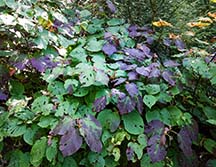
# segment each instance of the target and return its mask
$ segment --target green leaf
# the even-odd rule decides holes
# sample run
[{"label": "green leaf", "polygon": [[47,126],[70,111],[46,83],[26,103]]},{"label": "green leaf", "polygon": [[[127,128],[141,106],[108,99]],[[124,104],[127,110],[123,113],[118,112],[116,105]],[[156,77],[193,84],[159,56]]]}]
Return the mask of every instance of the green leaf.
[{"label": "green leaf", "polygon": [[57,124],[58,120],[51,115],[47,115],[49,116],[41,116],[39,121],[37,125],[42,128],[48,128],[49,127]]},{"label": "green leaf", "polygon": [[216,125],[216,120],[214,119],[210,119],[208,120],[207,121],[207,122],[213,125]]},{"label": "green leaf", "polygon": [[215,119],[216,117],[216,115],[215,108],[210,107],[208,106],[207,106],[203,108],[203,111],[205,115],[206,115],[208,119]]},{"label": "green leaf", "polygon": [[121,153],[119,148],[117,147],[116,147],[112,150],[112,154],[114,157],[114,161],[117,161],[115,162],[119,161],[120,157],[121,157]]},{"label": "green leaf", "polygon": [[34,41],[34,42],[37,46],[37,48],[42,49],[47,49],[47,48],[49,41],[48,35],[48,31],[44,30],[38,34],[38,36]]},{"label": "green leaf", "polygon": [[91,69],[88,70],[84,72],[79,75],[79,79],[83,87],[87,87],[93,85],[95,81],[95,74],[93,70]]},{"label": "green leaf", "polygon": [[10,161],[7,167],[30,167],[29,156],[29,154],[27,153],[23,153],[22,151],[18,150],[14,150],[11,155]]},{"label": "green leaf", "polygon": [[96,73],[95,79],[96,83],[94,83],[98,86],[100,85],[104,85],[108,86],[109,78],[107,74],[103,71],[99,70],[97,70]]},{"label": "green leaf", "polygon": [[92,52],[97,52],[101,51],[104,43],[104,40],[99,40],[98,42],[96,38],[92,38],[87,44],[85,48],[89,51]]},{"label": "green leaf", "polygon": [[145,90],[148,94],[153,95],[158,94],[161,90],[160,89],[160,85],[154,84],[149,84],[145,86]]},{"label": "green leaf", "polygon": [[97,118],[100,122],[103,128],[108,129],[110,129],[111,132],[117,131],[116,130],[119,126],[120,122],[120,118],[118,113],[116,112],[111,111],[113,110],[104,110],[100,112]]},{"label": "green leaf", "polygon": [[204,148],[209,152],[213,154],[215,154],[216,152],[216,141],[211,139],[206,139],[204,142]]},{"label": "green leaf", "polygon": [[147,138],[144,134],[140,134],[137,139],[138,143],[140,144],[142,148],[145,148],[147,145]]},{"label": "green leaf", "polygon": [[216,85],[216,75],[212,78],[211,79],[210,81],[212,85]]},{"label": "green leaf", "polygon": [[47,89],[49,90],[47,91],[49,91],[54,95],[62,95],[66,94],[66,90],[65,90],[63,82],[57,81],[52,81],[54,82],[50,82]]},{"label": "green leaf", "polygon": [[155,96],[150,95],[145,95],[143,99],[144,104],[146,104],[150,109],[155,103],[156,105],[157,99]]},{"label": "green leaf", "polygon": [[15,119],[12,120],[8,123],[7,132],[9,136],[13,137],[17,137],[23,135],[26,131],[27,127],[26,129],[26,125],[22,125],[22,124],[20,125],[19,121]]},{"label": "green leaf", "polygon": [[12,96],[18,97],[22,96],[24,92],[24,88],[23,84],[15,80],[11,80],[10,83],[10,92]]},{"label": "green leaf", "polygon": [[40,138],[42,139],[37,140],[33,146],[32,147],[30,154],[30,161],[33,166],[36,167],[40,166],[41,163],[45,154],[46,149],[47,145],[47,138],[45,137]]},{"label": "green leaf", "polygon": [[9,114],[9,112],[1,111],[0,109],[0,128],[3,124],[4,126],[4,123],[8,120]]},{"label": "green leaf", "polygon": [[124,24],[125,21],[122,19],[114,18],[110,20],[106,23],[110,26],[115,26],[119,25]]},{"label": "green leaf", "polygon": [[82,87],[87,87],[94,84],[95,80],[95,73],[93,67],[90,65],[85,63],[81,63],[77,65],[76,68],[76,73],[80,74],[79,75],[79,79],[82,85]]},{"label": "green leaf", "polygon": [[127,131],[132,134],[137,135],[144,133],[144,123],[142,118],[138,112],[134,111],[133,111],[130,113],[126,114],[122,116],[122,121],[123,119],[124,126]]},{"label": "green leaf", "polygon": [[75,45],[77,43],[73,40],[70,40],[61,35],[56,36],[58,37],[58,40],[61,46],[63,46],[63,48],[66,48],[71,45]]},{"label": "green leaf", "polygon": [[53,107],[53,105],[49,103],[49,97],[45,96],[40,96],[36,98],[32,104],[31,108],[33,112],[37,114],[39,113],[43,113],[43,115],[49,115],[49,114],[51,111]]},{"label": "green leaf", "polygon": [[179,125],[183,126],[181,125],[185,125],[184,121],[180,118],[182,117],[182,113],[181,111],[178,107],[174,106],[170,106],[168,107],[167,108],[168,112],[169,111],[170,116],[170,120],[171,126]]},{"label": "green leaf", "polygon": [[91,16],[91,12],[87,10],[83,10],[81,11],[80,12],[80,17],[83,18]]},{"label": "green leaf", "polygon": [[85,50],[86,49],[84,49],[80,46],[79,46],[75,48],[70,52],[70,56],[74,59],[72,60],[75,61],[77,60],[79,62],[87,62],[86,56],[87,58],[87,54]]},{"label": "green leaf", "polygon": [[207,161],[206,166],[207,167],[216,167],[216,159],[211,159]]},{"label": "green leaf", "polygon": [[84,87],[82,88],[80,88],[72,94],[76,97],[82,97],[86,96],[89,92],[89,89]]},{"label": "green leaf", "polygon": [[75,160],[74,161],[74,157],[73,159],[71,156],[69,157],[64,158],[64,161],[62,167],[71,167],[69,166],[74,167],[78,167],[78,166]]},{"label": "green leaf", "polygon": [[88,159],[92,166],[93,165],[95,167],[104,167],[105,166],[105,162],[104,158],[100,155],[96,153],[92,152],[91,151],[88,155]]},{"label": "green leaf", "polygon": [[146,112],[146,118],[147,122],[151,122],[153,120],[160,120],[160,114],[158,110],[152,110],[154,111],[150,111]]},{"label": "green leaf", "polygon": [[164,165],[165,165],[163,161],[161,162],[152,163],[149,156],[147,155],[149,154],[144,154],[142,158],[140,163],[140,167],[164,167]]},{"label": "green leaf", "polygon": [[51,145],[47,147],[46,152],[46,157],[48,161],[52,162],[55,158],[57,154],[58,150],[57,147],[57,140],[56,139],[52,139],[52,144]]},{"label": "green leaf", "polygon": [[18,5],[15,0],[5,0],[5,4],[10,8],[14,9],[17,8]]},{"label": "green leaf", "polygon": [[39,128],[38,127],[33,125],[33,126],[30,127],[32,128],[28,128],[25,133],[24,132],[23,138],[26,143],[30,145],[33,145],[33,143],[35,135]]},{"label": "green leaf", "polygon": [[[130,142],[128,143],[128,147],[129,147],[134,151],[137,156],[138,159],[140,160],[142,158],[143,152],[143,147],[139,144],[135,142]],[[136,159],[133,160],[132,158],[133,163],[134,162],[136,162]]]}]

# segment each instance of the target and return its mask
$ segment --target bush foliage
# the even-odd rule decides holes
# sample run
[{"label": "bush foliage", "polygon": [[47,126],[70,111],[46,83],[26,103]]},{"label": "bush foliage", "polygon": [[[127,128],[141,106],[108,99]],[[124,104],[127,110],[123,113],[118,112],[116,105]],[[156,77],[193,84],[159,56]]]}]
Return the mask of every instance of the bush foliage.
[{"label": "bush foliage", "polygon": [[[108,0],[104,3],[95,1],[48,1],[25,0],[21,1],[7,0],[0,0],[0,12],[0,80],[1,84],[0,93],[0,165],[9,167],[50,166],[66,167],[71,166],[103,167],[126,166],[157,167],[167,166],[171,167],[212,166],[216,164],[216,129],[216,74],[215,31],[216,14],[213,8],[215,1],[205,1],[206,6],[201,18],[197,15],[184,23],[180,18],[181,12],[177,16],[178,23],[168,19],[169,12],[160,17],[156,16],[147,18],[144,25],[139,22],[118,17],[125,9],[121,6],[132,7],[135,3],[133,1],[115,2]],[[167,1],[164,5],[174,11],[177,5]],[[160,7],[160,2],[153,1],[147,1]],[[156,13],[163,13],[156,7]],[[184,25],[183,29],[179,27],[180,23]],[[183,1],[186,7],[189,2]],[[133,5],[128,6],[128,2],[133,3]],[[145,3],[146,7],[152,4]]]}]

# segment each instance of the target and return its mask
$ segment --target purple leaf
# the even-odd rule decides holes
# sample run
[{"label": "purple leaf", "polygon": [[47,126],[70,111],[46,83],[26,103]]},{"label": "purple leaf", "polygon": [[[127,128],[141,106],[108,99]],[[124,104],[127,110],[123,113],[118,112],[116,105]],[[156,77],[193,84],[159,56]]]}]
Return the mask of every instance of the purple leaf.
[{"label": "purple leaf", "polygon": [[127,91],[131,97],[137,96],[139,92],[137,85],[133,83],[127,83],[125,86],[125,87]]},{"label": "purple leaf", "polygon": [[122,92],[121,92],[117,89],[113,88],[112,90],[111,88],[111,95],[115,97],[116,96],[120,97],[121,98],[127,97],[126,96],[126,94]]},{"label": "purple leaf", "polygon": [[129,71],[134,69],[138,66],[135,64],[129,65],[125,63],[121,62],[118,62],[119,66],[120,64],[120,69],[122,70]]},{"label": "purple leaf", "polygon": [[132,48],[133,49],[127,48],[129,49],[125,49],[124,51],[126,55],[128,55],[132,58],[137,60],[138,61],[142,62],[143,61],[145,57],[145,53],[142,51],[138,49]]},{"label": "purple leaf", "polygon": [[162,140],[164,136],[163,131],[164,133],[164,124],[158,120],[154,120],[150,122],[149,122],[147,126],[146,127],[145,132],[149,138],[147,142],[147,152],[151,159],[152,163],[160,161],[164,159],[167,153],[166,149],[165,149],[164,145],[161,144],[161,138]]},{"label": "purple leaf", "polygon": [[112,13],[115,13],[117,9],[116,8],[116,7],[113,3],[112,1],[108,0],[106,0],[106,3],[108,7]]},{"label": "purple leaf", "polygon": [[101,152],[102,148],[102,144],[100,140],[100,138],[102,133],[102,129],[101,125],[97,119],[93,116],[91,115],[87,115],[87,116],[79,120],[80,130],[79,128],[80,133],[84,138],[88,146],[90,147],[91,151],[97,152]]},{"label": "purple leaf", "polygon": [[45,56],[38,58],[32,58],[30,61],[33,67],[37,69],[39,72],[43,72],[48,68],[53,68],[57,66],[57,63],[53,62],[51,57],[48,55],[46,56]]},{"label": "purple leaf", "polygon": [[20,70],[22,70],[27,66],[25,65],[29,64],[29,60],[25,59],[25,60],[18,62],[14,63],[14,66]]},{"label": "purple leaf", "polygon": [[129,72],[128,75],[128,80],[137,80],[138,78],[138,74],[137,73],[132,71],[133,72]]},{"label": "purple leaf", "polygon": [[175,41],[175,44],[178,50],[180,51],[184,51],[186,47],[185,48],[185,44],[181,39],[177,38]]},{"label": "purple leaf", "polygon": [[137,109],[140,114],[142,114],[144,109],[143,102],[143,98],[140,96],[138,96],[137,99]]},{"label": "purple leaf", "polygon": [[107,43],[103,46],[102,51],[109,56],[115,53],[117,50],[115,46],[115,45],[108,43]]},{"label": "purple leaf", "polygon": [[114,86],[117,86],[125,82],[126,80],[126,78],[118,78],[112,81],[113,84],[114,82]]},{"label": "purple leaf", "polygon": [[155,68],[153,68],[150,73],[148,77],[151,78],[155,78],[159,77],[161,73],[159,69]]},{"label": "purple leaf", "polygon": [[82,138],[79,133],[77,129],[75,128],[76,124],[75,121],[70,118],[67,118],[63,120],[55,129],[50,132],[50,134],[58,135],[62,135],[61,139],[60,140],[60,144],[59,148],[64,156],[69,156],[73,154],[78,151],[82,144]]},{"label": "purple leaf", "polygon": [[4,101],[7,100],[8,96],[7,94],[3,93],[4,92],[0,90],[0,101]]},{"label": "purple leaf", "polygon": [[102,96],[102,97],[96,99],[93,104],[93,111],[98,112],[102,111],[106,106],[107,102],[106,96]]},{"label": "purple leaf", "polygon": [[119,112],[121,115],[129,113],[135,109],[136,103],[135,99],[133,98],[131,98],[127,96],[120,97],[119,95],[117,107],[119,111]]},{"label": "purple leaf", "polygon": [[136,70],[137,73],[143,76],[149,76],[150,70],[150,69],[143,66],[141,67],[137,67]]},{"label": "purple leaf", "polygon": [[127,158],[128,161],[132,160],[135,155],[134,154],[134,150],[130,147],[129,146],[126,150],[126,154]]},{"label": "purple leaf", "polygon": [[57,19],[55,19],[53,23],[55,27],[59,27],[63,25],[64,23]]},{"label": "purple leaf", "polygon": [[141,50],[142,50],[146,57],[151,58],[152,57],[150,53],[150,47],[149,49],[146,45],[142,45],[138,48]]},{"label": "purple leaf", "polygon": [[193,120],[193,124],[190,126],[183,127],[178,134],[178,141],[180,144],[179,146],[183,152],[185,156],[192,156],[192,151],[193,153],[191,146],[192,146],[192,142],[196,140],[197,140],[198,136],[198,126],[196,122],[194,121]]},{"label": "purple leaf", "polygon": [[150,45],[152,45],[154,41],[154,38],[152,37],[148,37],[150,36],[146,37],[146,42]]},{"label": "purple leaf", "polygon": [[138,28],[137,25],[130,25],[128,29],[128,31],[137,31]]},{"label": "purple leaf", "polygon": [[104,35],[104,39],[108,39],[112,37],[113,36],[111,32],[105,32]]},{"label": "purple leaf", "polygon": [[158,120],[154,120],[150,122],[146,125],[148,126],[145,126],[145,133],[148,134],[152,133],[153,132],[158,130],[159,128],[159,130],[164,128],[164,124],[160,121]]},{"label": "purple leaf", "polygon": [[173,40],[168,39],[170,38],[166,38],[164,39],[163,40],[163,44],[167,46],[170,46],[172,41]]},{"label": "purple leaf", "polygon": [[173,76],[172,72],[166,70],[166,72],[165,70],[162,74],[163,79],[169,83],[170,85],[174,86],[176,84],[174,80],[173,79],[172,80]]},{"label": "purple leaf", "polygon": [[153,162],[158,162],[164,159],[167,153],[167,152],[164,146],[160,145],[161,136],[159,135],[154,135],[148,140],[147,145],[148,145],[147,149],[147,152],[150,157],[152,162],[155,163]]},{"label": "purple leaf", "polygon": [[168,60],[163,63],[165,67],[176,67],[180,65],[180,64],[172,60]]},{"label": "purple leaf", "polygon": [[136,37],[140,36],[140,33],[136,31],[130,31],[129,34],[130,37]]},{"label": "purple leaf", "polygon": [[64,157],[67,156],[69,156],[73,154],[79,150],[82,144],[82,138],[79,134],[78,130],[76,128],[72,127],[71,127],[69,131],[61,137],[60,142],[60,146],[59,148],[62,153]]}]

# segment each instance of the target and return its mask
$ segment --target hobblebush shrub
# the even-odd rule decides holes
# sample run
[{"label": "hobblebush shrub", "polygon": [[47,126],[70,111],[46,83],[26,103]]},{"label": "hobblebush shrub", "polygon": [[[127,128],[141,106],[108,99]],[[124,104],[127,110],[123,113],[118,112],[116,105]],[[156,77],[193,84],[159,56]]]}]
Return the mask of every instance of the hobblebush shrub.
[{"label": "hobblebush shrub", "polygon": [[[180,34],[171,34],[175,27],[158,26],[157,28],[147,25],[141,26],[128,24],[124,19],[105,15],[97,17],[81,5],[66,1],[42,1],[26,0],[24,1],[0,1],[0,7],[2,11],[0,15],[0,80],[1,84],[0,93],[0,160],[1,166],[19,167],[40,166],[56,166],[60,167],[77,166],[96,166],[100,167],[129,166],[153,167],[158,166],[210,166],[215,164],[215,153],[216,148],[215,135],[216,117],[215,113],[216,91],[216,72],[214,43],[206,40],[207,49],[199,48],[199,40],[197,45],[188,44],[188,40]],[[115,12],[115,4],[108,0],[106,6],[111,12]],[[215,26],[215,16],[212,12],[212,21],[208,26]],[[193,36],[194,44],[197,40]],[[165,33],[160,33],[163,28]]]}]

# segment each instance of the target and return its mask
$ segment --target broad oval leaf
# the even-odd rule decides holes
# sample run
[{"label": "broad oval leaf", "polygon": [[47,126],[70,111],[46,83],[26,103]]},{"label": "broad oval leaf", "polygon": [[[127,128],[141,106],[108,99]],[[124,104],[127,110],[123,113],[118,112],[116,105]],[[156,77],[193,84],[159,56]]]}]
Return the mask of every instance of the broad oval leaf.
[{"label": "broad oval leaf", "polygon": [[78,129],[76,129],[76,125],[75,121],[68,117],[66,117],[60,124],[55,127],[55,129],[50,132],[52,134],[57,135],[62,135],[61,139],[60,140],[60,144],[59,148],[63,155],[64,156],[69,156],[73,154],[79,150],[82,144],[82,138],[79,133]]},{"label": "broad oval leaf", "polygon": [[122,118],[124,125],[125,128],[130,134],[137,135],[144,133],[144,123],[142,118],[138,112],[134,111],[133,112],[123,115]]},{"label": "broad oval leaf", "polygon": [[79,129],[80,133],[84,138],[87,144],[90,148],[92,151],[97,152],[101,152],[102,150],[102,144],[100,140],[100,138],[102,134],[102,128],[100,123],[95,117],[91,115],[87,115],[87,116],[79,120],[79,124],[80,128]]},{"label": "broad oval leaf", "polygon": [[149,95],[145,95],[143,99],[144,104],[146,104],[149,108],[153,108],[152,107],[155,103],[156,105],[157,99],[155,96]]},{"label": "broad oval leaf", "polygon": [[117,50],[115,45],[108,43],[107,43],[103,46],[102,50],[106,55],[110,56],[116,52]]},{"label": "broad oval leaf", "polygon": [[131,97],[137,96],[139,92],[137,85],[134,83],[127,83],[125,86],[125,87],[127,91]]},{"label": "broad oval leaf", "polygon": [[111,111],[113,110],[104,110],[100,112],[97,118],[100,122],[103,127],[103,128],[108,129],[106,128],[110,129],[111,133],[112,132],[116,131],[119,126],[120,122],[120,118],[118,113],[116,112]]},{"label": "broad oval leaf", "polygon": [[42,162],[43,158],[45,155],[46,148],[47,144],[47,138],[45,137],[40,138],[42,139],[37,140],[33,146],[32,147],[30,154],[30,161],[33,166],[36,167],[40,166],[41,162]]}]

